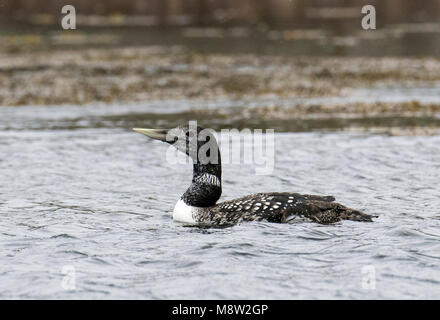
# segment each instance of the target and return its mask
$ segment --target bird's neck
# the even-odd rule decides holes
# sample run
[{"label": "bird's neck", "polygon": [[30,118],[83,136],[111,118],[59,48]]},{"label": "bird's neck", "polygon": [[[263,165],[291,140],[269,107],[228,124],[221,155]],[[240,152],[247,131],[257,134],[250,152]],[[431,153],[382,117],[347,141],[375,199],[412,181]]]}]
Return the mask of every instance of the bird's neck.
[{"label": "bird's neck", "polygon": [[187,205],[195,207],[209,207],[215,205],[222,193],[221,180],[221,161],[219,157],[217,164],[203,164],[199,162],[195,162],[193,166],[193,178],[191,184],[182,197],[182,199]]}]

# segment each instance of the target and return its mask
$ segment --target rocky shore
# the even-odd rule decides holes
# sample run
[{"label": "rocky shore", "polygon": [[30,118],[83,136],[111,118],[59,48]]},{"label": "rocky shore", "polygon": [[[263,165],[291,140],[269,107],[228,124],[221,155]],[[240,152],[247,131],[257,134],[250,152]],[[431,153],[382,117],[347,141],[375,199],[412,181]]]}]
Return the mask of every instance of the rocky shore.
[{"label": "rocky shore", "polygon": [[[332,96],[348,97],[353,90],[361,88],[379,87],[383,88],[390,87],[410,88],[419,87],[440,87],[440,59],[430,58],[398,58],[298,57],[282,57],[272,56],[204,54],[188,51],[181,47],[136,47],[120,49],[95,49],[44,51],[35,52],[5,53],[0,56],[0,106],[77,104],[81,105],[96,102],[115,103],[147,101],[165,99],[201,99],[205,100],[261,98],[308,98]],[[378,104],[367,108],[357,105],[352,108],[344,108],[343,113],[358,112],[362,113],[392,111],[396,109],[395,105]],[[423,111],[426,106],[416,103],[402,108],[409,112]],[[320,112],[336,112],[324,105],[317,106]],[[427,106],[425,110],[437,109],[437,106]]]}]

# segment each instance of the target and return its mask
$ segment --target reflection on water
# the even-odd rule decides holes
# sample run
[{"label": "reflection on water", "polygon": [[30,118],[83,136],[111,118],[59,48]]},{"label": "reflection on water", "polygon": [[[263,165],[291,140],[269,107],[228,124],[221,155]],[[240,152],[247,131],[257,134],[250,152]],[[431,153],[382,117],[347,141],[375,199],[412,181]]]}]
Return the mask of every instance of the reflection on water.
[{"label": "reflection on water", "polygon": [[[138,112],[139,117],[117,116],[116,108],[107,109],[108,117],[89,109],[64,106],[55,114],[48,108],[0,108],[0,177],[0,241],[2,249],[0,276],[1,298],[185,298],[192,299],[215,298],[440,298],[440,226],[439,199],[440,161],[440,136],[393,136],[347,133],[276,133],[275,172],[269,176],[256,176],[254,168],[248,165],[224,165],[224,200],[259,191],[286,191],[333,195],[342,203],[381,217],[373,223],[346,222],[329,227],[306,222],[283,225],[264,223],[246,223],[230,228],[214,230],[183,227],[171,221],[171,210],[191,179],[190,165],[170,165],[165,160],[166,146],[131,132],[128,127],[144,123],[168,126],[174,122],[163,115],[151,121],[153,110]],[[63,289],[64,266],[74,267],[76,290]],[[376,290],[362,287],[365,266],[376,270]]]}]

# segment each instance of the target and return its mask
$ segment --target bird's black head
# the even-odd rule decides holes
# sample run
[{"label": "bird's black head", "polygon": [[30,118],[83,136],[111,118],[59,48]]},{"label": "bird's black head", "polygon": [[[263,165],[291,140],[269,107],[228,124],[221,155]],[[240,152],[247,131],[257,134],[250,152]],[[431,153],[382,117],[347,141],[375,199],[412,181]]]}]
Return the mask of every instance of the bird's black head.
[{"label": "bird's black head", "polygon": [[193,161],[194,167],[192,184],[185,194],[184,199],[188,204],[201,207],[213,205],[217,201],[221,194],[221,162],[220,151],[213,130],[190,124],[170,129],[142,129],[136,128],[132,130],[148,136],[154,139],[169,143],[178,150],[188,155]]},{"label": "bird's black head", "polygon": [[192,159],[194,163],[207,164],[220,164],[220,154],[218,145],[213,130],[190,124],[188,125],[184,125],[169,129],[144,129],[136,128],[132,130],[148,136],[151,138],[168,143],[180,151],[188,155]]}]

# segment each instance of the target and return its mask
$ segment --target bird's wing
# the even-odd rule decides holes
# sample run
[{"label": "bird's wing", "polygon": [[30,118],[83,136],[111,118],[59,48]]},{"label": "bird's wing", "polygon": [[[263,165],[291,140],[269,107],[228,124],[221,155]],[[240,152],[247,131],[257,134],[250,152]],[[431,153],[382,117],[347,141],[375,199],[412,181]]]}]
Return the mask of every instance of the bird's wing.
[{"label": "bird's wing", "polygon": [[308,218],[316,222],[325,224],[337,222],[343,220],[371,221],[372,216],[363,213],[359,211],[348,208],[340,204],[333,202],[335,198],[331,196],[305,195],[294,193],[260,193],[220,203],[210,210],[210,219],[216,224],[234,224],[241,221],[257,221],[266,220],[270,222],[276,222],[280,223],[285,222],[297,217]]}]

